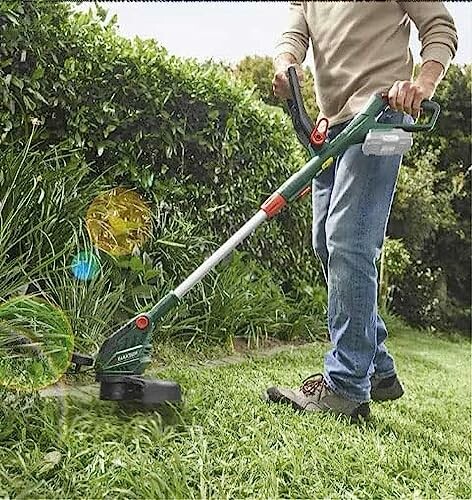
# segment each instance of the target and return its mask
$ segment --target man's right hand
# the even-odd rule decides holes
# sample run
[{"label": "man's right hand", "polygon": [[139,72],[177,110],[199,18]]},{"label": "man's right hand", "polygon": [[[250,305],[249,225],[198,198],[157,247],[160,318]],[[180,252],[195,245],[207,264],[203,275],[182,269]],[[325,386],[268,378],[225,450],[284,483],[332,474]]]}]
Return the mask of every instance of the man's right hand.
[{"label": "man's right hand", "polygon": [[297,64],[291,54],[283,54],[277,58],[274,63],[275,69],[275,74],[272,83],[273,92],[276,97],[283,99],[287,99],[292,97],[292,95],[287,72],[289,66],[294,66],[301,86],[303,86],[304,78],[303,70],[299,64]]}]

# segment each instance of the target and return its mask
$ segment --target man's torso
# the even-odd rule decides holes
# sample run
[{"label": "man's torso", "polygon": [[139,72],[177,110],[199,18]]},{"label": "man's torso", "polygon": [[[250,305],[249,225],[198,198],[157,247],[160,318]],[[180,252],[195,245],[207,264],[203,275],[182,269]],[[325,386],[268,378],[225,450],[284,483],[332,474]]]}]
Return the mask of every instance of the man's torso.
[{"label": "man's torso", "polygon": [[315,65],[315,90],[321,110],[321,114],[331,119],[332,123],[338,123],[354,115],[361,107],[370,94],[390,87],[395,80],[408,80],[412,77],[413,62],[409,48],[410,20],[398,2],[315,2],[307,1],[303,6],[313,48]]}]

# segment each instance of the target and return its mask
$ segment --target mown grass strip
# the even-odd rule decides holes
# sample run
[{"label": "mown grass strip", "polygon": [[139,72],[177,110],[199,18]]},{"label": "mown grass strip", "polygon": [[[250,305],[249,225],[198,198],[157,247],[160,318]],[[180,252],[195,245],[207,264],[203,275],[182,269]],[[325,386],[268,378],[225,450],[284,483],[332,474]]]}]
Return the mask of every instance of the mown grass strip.
[{"label": "mown grass strip", "polygon": [[[358,427],[331,416],[301,415],[288,408],[264,404],[258,394],[270,383],[297,385],[301,378],[320,369],[325,346],[321,344],[218,367],[198,367],[176,359],[173,365],[154,374],[179,381],[185,390],[185,405],[174,412],[145,412],[121,408],[109,402],[68,400],[56,441],[35,444],[32,433],[41,431],[39,422],[33,430],[24,420],[22,438],[0,449],[0,477],[10,478],[0,493],[22,497],[75,498],[100,498],[112,496],[123,498],[390,498],[470,498],[470,345],[467,341],[452,342],[409,330],[396,334],[391,343],[407,391],[405,397],[391,404],[373,404],[373,422]],[[52,451],[59,451],[62,459],[57,464],[46,461]]]}]

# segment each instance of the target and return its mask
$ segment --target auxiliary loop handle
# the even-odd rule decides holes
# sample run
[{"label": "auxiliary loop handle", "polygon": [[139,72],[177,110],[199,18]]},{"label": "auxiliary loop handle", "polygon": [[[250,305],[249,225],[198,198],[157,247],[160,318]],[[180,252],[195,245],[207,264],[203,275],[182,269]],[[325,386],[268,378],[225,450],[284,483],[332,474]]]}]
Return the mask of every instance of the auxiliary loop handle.
[{"label": "auxiliary loop handle", "polygon": [[[426,99],[422,101],[421,105],[421,109],[427,112],[431,111],[432,113],[431,118],[428,123],[422,124],[389,124],[387,128],[399,128],[404,130],[408,132],[427,131],[431,131],[434,127],[436,123],[439,116],[441,110],[440,106],[437,102]],[[384,101],[388,103],[388,97],[383,94],[378,94]],[[387,109],[388,105],[387,103],[385,109]]]}]

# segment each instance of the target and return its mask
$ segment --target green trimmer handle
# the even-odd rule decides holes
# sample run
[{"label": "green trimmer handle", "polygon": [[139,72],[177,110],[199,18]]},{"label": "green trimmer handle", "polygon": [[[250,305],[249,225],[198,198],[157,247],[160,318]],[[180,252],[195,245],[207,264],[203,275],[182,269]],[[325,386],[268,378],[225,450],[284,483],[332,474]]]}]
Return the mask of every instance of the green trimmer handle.
[{"label": "green trimmer handle", "polygon": [[432,115],[430,121],[425,124],[401,124],[397,127],[402,129],[409,132],[422,131],[431,131],[435,126],[437,120],[439,116],[441,110],[440,105],[436,102],[429,100],[423,100],[421,104],[421,108],[425,111],[432,111]]},{"label": "green trimmer handle", "polygon": [[[431,118],[429,122],[424,124],[419,124],[415,123],[411,124],[381,124],[377,122],[382,127],[374,127],[377,128],[389,128],[387,129],[398,128],[402,129],[405,131],[409,132],[426,131],[430,131],[434,128],[438,118],[441,110],[440,106],[437,102],[429,100],[423,100],[421,104],[421,109],[426,112],[431,111],[432,113]],[[385,100],[387,99],[384,95],[380,96]]]}]

